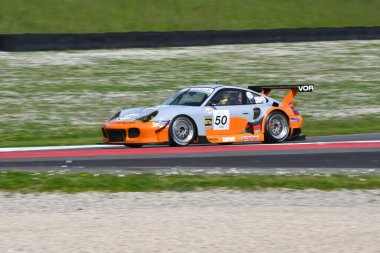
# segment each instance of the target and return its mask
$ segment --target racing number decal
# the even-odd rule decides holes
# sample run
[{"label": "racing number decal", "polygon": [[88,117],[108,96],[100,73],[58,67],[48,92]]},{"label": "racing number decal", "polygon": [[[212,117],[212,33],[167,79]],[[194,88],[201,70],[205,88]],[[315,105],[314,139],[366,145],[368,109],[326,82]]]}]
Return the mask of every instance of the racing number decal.
[{"label": "racing number decal", "polygon": [[229,130],[230,120],[229,110],[214,110],[213,113],[213,129],[216,130]]},{"label": "racing number decal", "polygon": [[222,126],[226,125],[228,119],[226,115],[222,115],[224,116],[217,116],[215,120],[215,125]]}]

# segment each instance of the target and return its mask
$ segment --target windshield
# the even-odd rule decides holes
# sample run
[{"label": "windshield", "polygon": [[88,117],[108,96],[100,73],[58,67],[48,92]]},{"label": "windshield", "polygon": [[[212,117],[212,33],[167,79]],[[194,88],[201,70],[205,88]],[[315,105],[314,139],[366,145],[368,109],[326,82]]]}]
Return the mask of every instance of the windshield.
[{"label": "windshield", "polygon": [[211,88],[192,88],[184,90],[183,90],[167,100],[162,104],[167,105],[177,105],[194,106],[198,106],[202,105],[204,101],[208,98],[213,91],[213,89]]}]

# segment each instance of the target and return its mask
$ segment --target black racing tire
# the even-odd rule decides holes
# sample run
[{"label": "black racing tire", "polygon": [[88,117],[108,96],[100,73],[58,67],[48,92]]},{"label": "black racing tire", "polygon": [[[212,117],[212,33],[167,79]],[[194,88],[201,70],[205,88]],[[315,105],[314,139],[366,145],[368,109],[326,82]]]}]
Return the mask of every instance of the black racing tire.
[{"label": "black racing tire", "polygon": [[143,144],[125,144],[126,147],[133,148],[139,148],[143,146]]},{"label": "black racing tire", "polygon": [[288,138],[290,133],[290,129],[288,119],[286,115],[282,112],[278,111],[272,111],[268,116],[265,123],[265,142],[268,143],[279,143],[284,142]]},{"label": "black racing tire", "polygon": [[196,139],[197,135],[197,129],[195,124],[193,120],[189,117],[185,115],[179,115],[172,120],[169,127],[169,138],[170,146],[186,146],[190,144]]}]

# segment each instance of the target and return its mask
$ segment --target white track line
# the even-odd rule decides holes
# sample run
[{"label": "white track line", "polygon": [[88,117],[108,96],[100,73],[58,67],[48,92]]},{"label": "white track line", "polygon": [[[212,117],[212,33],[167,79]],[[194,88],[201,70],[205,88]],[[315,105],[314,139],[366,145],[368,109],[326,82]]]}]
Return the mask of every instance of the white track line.
[{"label": "white track line", "polygon": [[80,149],[96,148],[103,147],[114,147],[117,145],[72,145],[68,146],[51,146],[31,147],[24,147],[4,148],[0,148],[0,152],[8,152],[27,151],[36,151],[61,150]]},{"label": "white track line", "polygon": [[[107,145],[101,144],[103,145],[82,145],[60,146],[53,146],[31,147],[24,147],[4,148],[0,148],[0,153],[3,152],[8,152],[29,151],[39,151],[60,150],[81,149],[87,149],[105,147],[109,148],[110,147],[116,147],[121,145]],[[251,145],[265,146],[272,145],[270,146],[289,145],[307,145],[318,144],[322,145],[327,144],[338,144],[359,143],[376,143],[380,142],[380,140],[373,140],[369,141],[345,141],[323,142],[317,142],[295,143],[289,143],[267,144],[253,144]],[[240,145],[238,146],[242,146],[244,145]]]}]

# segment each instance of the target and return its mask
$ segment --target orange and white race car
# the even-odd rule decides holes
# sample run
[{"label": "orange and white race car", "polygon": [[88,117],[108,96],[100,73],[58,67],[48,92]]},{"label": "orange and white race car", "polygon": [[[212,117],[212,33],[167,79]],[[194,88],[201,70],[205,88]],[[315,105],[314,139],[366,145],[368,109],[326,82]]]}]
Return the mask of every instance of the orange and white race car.
[{"label": "orange and white race car", "polygon": [[[310,92],[314,90],[314,85],[268,86],[250,86],[245,88],[211,84],[188,87],[182,90],[159,105],[154,107],[125,109],[120,111],[102,126],[104,143],[111,144],[121,144],[131,147],[140,147],[145,144],[152,144],[165,143],[175,146],[182,146],[199,143],[212,143],[227,144],[239,142],[257,142],[276,143],[305,137],[301,132],[303,120],[301,116],[295,109],[296,104],[293,100],[297,92]],[[281,102],[268,96],[272,89],[287,89],[290,90]]]}]

